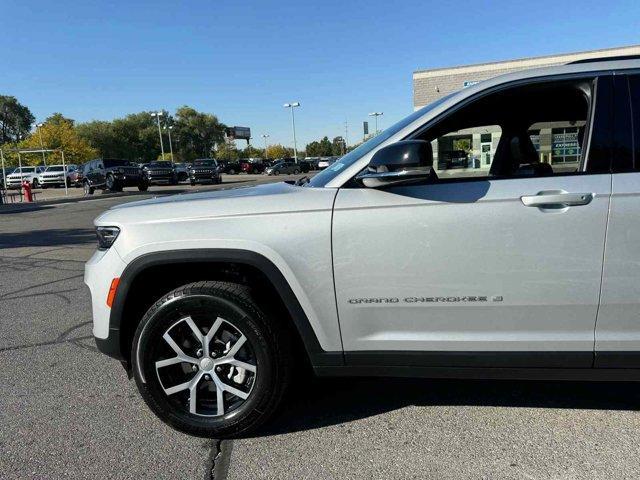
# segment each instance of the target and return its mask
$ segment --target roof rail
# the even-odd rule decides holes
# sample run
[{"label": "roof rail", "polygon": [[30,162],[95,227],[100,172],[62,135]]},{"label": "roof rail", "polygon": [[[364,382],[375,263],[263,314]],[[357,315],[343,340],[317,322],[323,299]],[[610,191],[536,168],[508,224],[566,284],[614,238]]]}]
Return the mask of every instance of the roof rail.
[{"label": "roof rail", "polygon": [[587,58],[569,62],[565,65],[570,65],[579,64],[601,62],[610,61],[629,60],[640,59],[640,55],[623,55],[621,56],[597,57],[591,58]]}]

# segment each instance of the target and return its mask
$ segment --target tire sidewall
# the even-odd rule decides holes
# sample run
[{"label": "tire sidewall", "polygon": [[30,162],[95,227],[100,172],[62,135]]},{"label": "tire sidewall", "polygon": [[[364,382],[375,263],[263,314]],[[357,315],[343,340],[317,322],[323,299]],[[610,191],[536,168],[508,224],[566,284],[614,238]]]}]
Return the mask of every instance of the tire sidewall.
[{"label": "tire sidewall", "polygon": [[[159,308],[151,309],[139,325],[133,343],[131,355],[135,380],[144,399],[151,409],[164,421],[180,431],[201,436],[225,435],[229,432],[236,433],[244,428],[238,428],[240,424],[250,425],[257,421],[269,402],[273,383],[276,379],[274,373],[275,357],[273,349],[254,318],[262,314],[230,298],[209,293],[197,292],[166,300]],[[155,369],[154,346],[163,341],[161,337],[172,324],[188,315],[192,308],[211,308],[212,313],[227,320],[244,334],[253,349],[257,364],[257,375],[249,398],[236,409],[220,417],[204,417],[176,411],[175,404],[171,403],[160,385]]]}]

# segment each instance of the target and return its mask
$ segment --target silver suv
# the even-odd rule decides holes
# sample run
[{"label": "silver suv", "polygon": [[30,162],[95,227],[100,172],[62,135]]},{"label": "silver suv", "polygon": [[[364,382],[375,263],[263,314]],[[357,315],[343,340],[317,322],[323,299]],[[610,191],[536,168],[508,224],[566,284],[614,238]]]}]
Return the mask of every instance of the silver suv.
[{"label": "silver suv", "polygon": [[[538,378],[606,380],[639,379],[640,367],[640,59],[616,59],[530,70],[488,80],[434,102],[358,147],[309,180],[153,199],[114,207],[95,220],[100,248],[86,265],[85,280],[91,290],[96,341],[101,351],[123,362],[150,408],[169,425],[192,434],[220,438],[244,434],[264,422],[277,408],[296,368],[308,361],[317,375],[384,375],[480,378]],[[450,169],[451,154],[462,150],[470,161]]]}]

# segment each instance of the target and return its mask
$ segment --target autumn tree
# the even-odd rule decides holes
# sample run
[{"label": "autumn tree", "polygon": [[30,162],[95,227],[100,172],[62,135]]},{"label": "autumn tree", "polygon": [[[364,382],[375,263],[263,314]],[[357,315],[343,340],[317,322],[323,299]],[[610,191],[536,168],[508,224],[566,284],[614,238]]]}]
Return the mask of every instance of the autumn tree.
[{"label": "autumn tree", "polygon": [[275,159],[287,157],[292,157],[294,153],[292,149],[279,144],[274,144],[272,145],[268,145],[267,148],[266,157],[270,159]]},{"label": "autumn tree", "polygon": [[[65,162],[69,164],[81,164],[97,156],[98,152],[79,136],[74,126],[73,120],[66,118],[59,114],[55,114],[46,121],[39,129],[38,133],[34,133],[18,143],[18,148],[23,149],[41,149],[41,139],[44,149],[61,150],[64,152]],[[30,155],[24,157],[24,163],[34,165],[41,163],[42,159],[40,155]],[[56,163],[61,163],[61,157],[59,153],[47,153],[47,164]]]}]

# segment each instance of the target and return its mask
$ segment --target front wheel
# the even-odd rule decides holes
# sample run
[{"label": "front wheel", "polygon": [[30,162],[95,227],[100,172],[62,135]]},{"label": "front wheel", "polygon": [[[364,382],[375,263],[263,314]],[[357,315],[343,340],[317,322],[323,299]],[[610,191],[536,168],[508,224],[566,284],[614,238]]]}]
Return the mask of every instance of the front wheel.
[{"label": "front wheel", "polygon": [[141,191],[147,191],[149,186],[148,183],[141,183],[139,184],[138,185],[138,190]]},{"label": "front wheel", "polygon": [[34,189],[38,188],[39,184],[38,179],[35,179],[35,177],[32,181],[32,188]]},{"label": "front wheel", "polygon": [[296,175],[300,173],[299,169],[294,169],[293,174],[297,174]]},{"label": "front wheel", "polygon": [[138,388],[146,403],[159,418],[174,428],[189,434],[210,438],[230,438],[255,429],[268,419],[280,404],[291,376],[290,344],[287,332],[276,318],[268,318],[253,301],[247,287],[225,282],[199,282],[186,285],[171,292],[155,303],[144,316],[136,331],[132,347],[133,371]]}]

